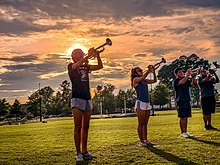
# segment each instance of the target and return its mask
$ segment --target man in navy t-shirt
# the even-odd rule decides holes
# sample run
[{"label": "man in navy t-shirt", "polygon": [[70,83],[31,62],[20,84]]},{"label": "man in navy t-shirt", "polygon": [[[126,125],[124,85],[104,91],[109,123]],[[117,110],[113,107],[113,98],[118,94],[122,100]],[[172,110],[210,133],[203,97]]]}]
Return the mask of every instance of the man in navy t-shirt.
[{"label": "man in navy t-shirt", "polygon": [[215,105],[216,103],[214,91],[214,84],[219,82],[219,79],[216,73],[212,70],[211,69],[207,75],[207,71],[203,70],[200,71],[200,76],[198,80],[198,84],[201,92],[201,101],[202,109],[204,124],[205,124],[204,129],[206,130],[215,129],[211,124],[211,114],[214,113],[215,113]]},{"label": "man in navy t-shirt", "polygon": [[188,117],[192,117],[191,111],[191,107],[190,100],[191,102],[190,93],[190,88],[192,84],[193,81],[194,85],[196,82],[195,77],[191,78],[192,73],[191,69],[188,69],[185,76],[182,70],[183,69],[179,67],[174,70],[175,77],[177,78],[173,81],[173,85],[175,93],[175,98],[177,109],[179,119],[180,118],[179,122],[181,131],[181,135],[184,137],[188,137],[191,136],[187,133],[187,129]]}]

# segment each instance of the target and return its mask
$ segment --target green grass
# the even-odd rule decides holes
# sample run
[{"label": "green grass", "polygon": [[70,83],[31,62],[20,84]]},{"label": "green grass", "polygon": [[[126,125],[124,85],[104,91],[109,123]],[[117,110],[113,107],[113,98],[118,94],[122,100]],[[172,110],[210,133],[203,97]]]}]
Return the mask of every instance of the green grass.
[{"label": "green grass", "polygon": [[[199,110],[193,110],[193,117],[189,119],[188,133],[193,134],[193,138],[187,139],[180,137],[180,133],[176,111],[160,111],[156,112],[157,115],[150,118],[148,129],[149,140],[155,143],[156,147],[151,147],[143,148],[138,146],[137,123],[137,117],[129,118],[99,119],[91,119],[88,148],[97,158],[89,162],[81,163],[82,164],[206,164],[220,164],[220,130],[214,131],[203,131],[203,125],[202,116]],[[73,122],[71,118],[66,118],[58,120],[48,120],[47,123],[39,123],[15,125],[10,125],[0,126],[0,164],[17,164],[21,165],[34,164],[75,164],[75,148],[73,142]],[[213,115],[213,125],[220,129],[220,111]]]}]

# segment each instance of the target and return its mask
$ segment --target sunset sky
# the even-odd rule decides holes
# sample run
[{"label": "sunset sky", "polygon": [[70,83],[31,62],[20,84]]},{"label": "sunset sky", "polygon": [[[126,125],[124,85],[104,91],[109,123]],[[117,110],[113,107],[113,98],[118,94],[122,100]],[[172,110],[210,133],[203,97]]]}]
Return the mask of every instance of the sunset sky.
[{"label": "sunset sky", "polygon": [[[104,43],[106,38],[110,38],[113,43],[112,47],[106,45],[106,49],[101,56],[104,64],[104,69],[91,73],[90,78],[91,89],[99,85],[109,83],[113,84],[119,89],[126,89],[130,88],[129,70],[136,65],[145,68],[150,64],[154,64],[160,61],[163,56],[169,63],[183,55],[190,55],[195,52],[200,57],[208,59],[211,62],[216,61],[220,62],[220,1],[216,0],[125,0],[0,0],[0,99],[6,98],[10,102],[16,98],[23,102],[27,101],[29,96],[39,88],[39,82],[41,87],[50,86],[56,90],[61,82],[65,80],[69,80],[67,73],[67,66],[71,52],[75,48],[82,48],[86,53],[89,48],[98,46]],[[90,61],[91,64],[96,61]]]}]

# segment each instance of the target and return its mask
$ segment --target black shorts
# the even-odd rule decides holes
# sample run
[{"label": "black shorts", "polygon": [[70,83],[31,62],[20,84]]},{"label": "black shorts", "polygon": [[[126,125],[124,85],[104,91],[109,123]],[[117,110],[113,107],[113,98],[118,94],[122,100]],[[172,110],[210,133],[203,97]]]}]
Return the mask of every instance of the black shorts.
[{"label": "black shorts", "polygon": [[207,97],[203,97],[201,98],[202,112],[204,115],[212,115],[210,114],[215,113],[215,105],[216,103],[215,96],[209,96]]},{"label": "black shorts", "polygon": [[178,117],[181,118],[185,118],[193,116],[192,115],[191,110],[191,106],[190,101],[177,101],[176,105],[177,107]]}]

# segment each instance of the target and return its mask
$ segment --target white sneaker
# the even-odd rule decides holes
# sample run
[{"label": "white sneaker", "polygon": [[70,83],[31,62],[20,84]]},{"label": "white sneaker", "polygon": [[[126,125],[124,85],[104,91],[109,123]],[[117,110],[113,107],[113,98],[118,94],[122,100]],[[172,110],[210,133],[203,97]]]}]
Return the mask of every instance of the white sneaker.
[{"label": "white sneaker", "polygon": [[79,161],[84,161],[83,156],[80,152],[76,157],[76,161],[78,162]]},{"label": "white sneaker", "polygon": [[140,141],[139,146],[144,147],[148,146],[147,145],[145,142],[141,142]]},{"label": "white sneaker", "polygon": [[187,138],[191,136],[186,132],[184,132],[180,135],[185,138]]},{"label": "white sneaker", "polygon": [[188,136],[189,137],[193,136],[191,135],[187,132],[186,133]]}]

